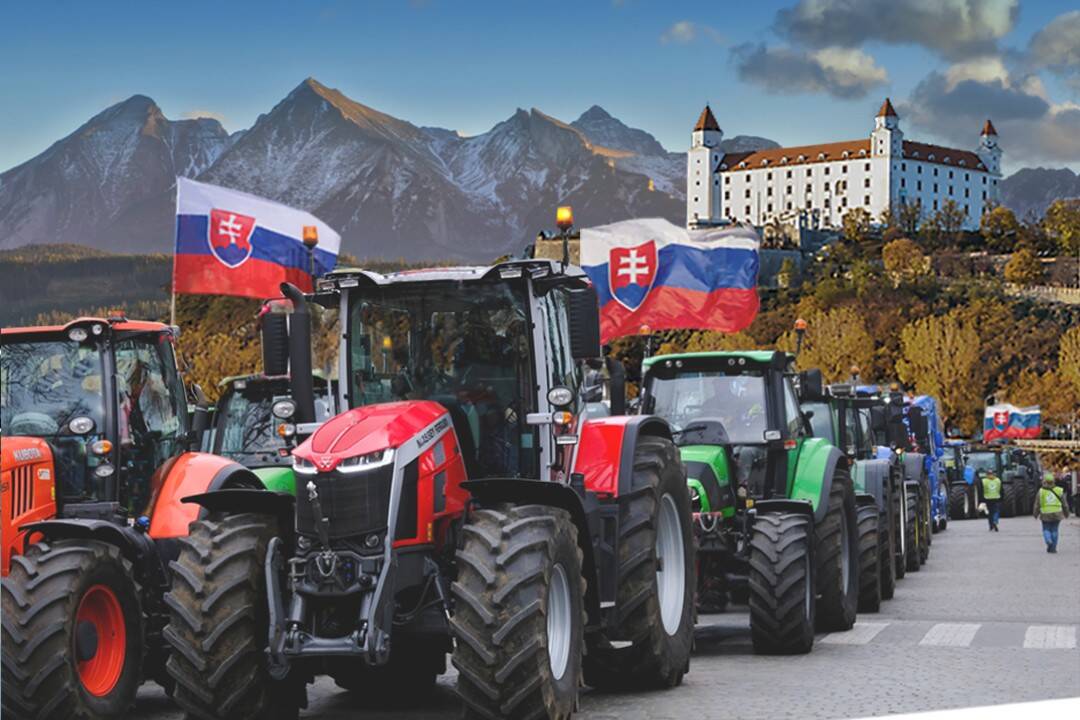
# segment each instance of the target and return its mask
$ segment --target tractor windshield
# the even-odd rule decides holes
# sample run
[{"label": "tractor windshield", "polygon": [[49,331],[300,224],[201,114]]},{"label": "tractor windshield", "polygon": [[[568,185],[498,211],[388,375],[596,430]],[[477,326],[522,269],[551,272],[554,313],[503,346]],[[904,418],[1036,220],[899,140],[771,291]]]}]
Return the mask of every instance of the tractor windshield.
[{"label": "tractor windshield", "polygon": [[974,452],[968,454],[965,461],[965,465],[972,468],[977,471],[986,471],[998,473],[998,454],[994,452],[984,451],[982,452]]},{"label": "tractor windshield", "polygon": [[536,476],[535,434],[524,422],[535,392],[532,376],[529,327],[524,284],[441,282],[407,282],[390,286],[363,288],[351,292],[349,315],[349,395],[352,407],[401,400],[431,400],[446,406],[451,416],[472,477],[511,476]]},{"label": "tractor windshield", "polygon": [[666,418],[678,431],[694,419],[704,418],[720,420],[732,445],[762,444],[767,426],[765,410],[765,381],[761,373],[748,373],[737,375],[727,375],[721,372],[706,371],[682,373],[672,377],[653,376],[649,382],[646,412]]},{"label": "tractor windshield", "polygon": [[272,414],[273,395],[256,391],[236,390],[226,394],[218,404],[218,425],[215,452],[238,461],[249,467],[291,463],[291,458],[281,456],[278,451],[287,447],[285,440],[276,433],[276,426],[279,421]]},{"label": "tractor windshield", "polygon": [[[30,436],[49,437],[104,432],[104,407],[102,381],[103,368],[101,353],[97,345],[63,341],[47,342],[22,342],[4,343],[0,350],[0,432],[6,436]],[[77,418],[87,418],[90,422],[73,423]]]}]

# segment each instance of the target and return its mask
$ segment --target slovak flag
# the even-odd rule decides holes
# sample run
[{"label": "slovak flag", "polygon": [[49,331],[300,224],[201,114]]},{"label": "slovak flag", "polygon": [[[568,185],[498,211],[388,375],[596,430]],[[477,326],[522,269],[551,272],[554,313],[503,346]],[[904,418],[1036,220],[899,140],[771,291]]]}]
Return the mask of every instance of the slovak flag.
[{"label": "slovak flag", "polygon": [[227,295],[260,298],[279,295],[280,282],[288,281],[307,291],[312,290],[311,259],[302,241],[304,226],[316,226],[318,242],[313,254],[315,274],[322,275],[335,267],[340,246],[340,235],[313,215],[249,194],[184,178],[177,178],[177,211],[173,285],[175,293]]},{"label": "slovak flag", "polygon": [[1020,408],[1010,404],[998,404],[985,407],[983,438],[985,443],[997,439],[1027,439],[1038,438],[1041,433],[1041,410],[1039,406]]},{"label": "slovak flag", "polygon": [[759,300],[756,287],[759,267],[759,238],[752,228],[745,226],[689,230],[676,226],[664,219],[635,219],[581,230],[581,265],[597,290],[601,311],[601,333],[604,343],[614,338],[665,329],[704,329],[733,333],[745,328],[752,322],[759,308]]}]

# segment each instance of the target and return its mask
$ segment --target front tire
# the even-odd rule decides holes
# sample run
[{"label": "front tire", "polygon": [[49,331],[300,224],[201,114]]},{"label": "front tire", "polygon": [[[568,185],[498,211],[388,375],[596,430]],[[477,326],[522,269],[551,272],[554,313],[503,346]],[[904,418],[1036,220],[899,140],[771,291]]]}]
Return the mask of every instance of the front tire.
[{"label": "front tire", "polygon": [[[689,494],[678,451],[670,440],[647,436],[639,439],[635,452],[631,492],[618,499],[620,506],[618,552],[620,584],[614,610],[621,618],[609,637],[591,637],[585,661],[585,683],[595,688],[605,690],[619,689],[668,688],[679,685],[688,669],[693,640],[695,573],[696,566],[692,535]],[[631,642],[629,646],[614,648],[611,640]]]},{"label": "front tire", "polygon": [[750,542],[749,599],[752,640],[755,652],[766,654],[804,654],[812,649],[814,639],[816,599],[814,576],[814,542],[811,516],[796,513],[758,514],[753,523]]},{"label": "front tire", "polygon": [[880,514],[876,505],[865,505],[857,508],[857,521],[859,548],[859,589],[858,612],[879,613],[883,597],[882,588],[883,563],[880,553],[882,545],[880,537],[879,522]]},{"label": "front tire", "polygon": [[859,549],[855,500],[849,474],[846,470],[836,469],[829,494],[826,516],[815,528],[816,578],[816,590],[818,595],[817,618],[817,630],[828,632],[848,630],[854,625],[857,611],[859,591]]},{"label": "front tire", "polygon": [[265,650],[269,628],[265,570],[267,546],[278,531],[276,521],[264,514],[211,515],[192,524],[187,538],[181,538],[180,556],[172,564],[172,589],[164,596],[171,615],[163,634],[173,649],[166,666],[175,683],[174,701],[191,717],[227,720],[294,720],[302,700],[303,687],[290,679],[275,682],[268,673]]},{"label": "front tire", "polygon": [[1012,517],[1017,514],[1018,490],[1016,480],[1007,484],[1003,484],[1003,488],[1001,504],[1001,517]]},{"label": "front tire", "polygon": [[460,670],[456,689],[465,705],[465,717],[533,718],[566,718],[575,710],[580,685],[583,648],[585,581],[581,572],[582,554],[577,542],[577,530],[566,511],[548,506],[499,504],[472,512],[462,532],[464,544],[457,554],[459,574],[451,589],[457,604],[450,626],[456,642],[451,661]]},{"label": "front tire", "polygon": [[144,634],[140,597],[131,566],[115,545],[93,540],[62,540],[51,543],[36,543],[12,558],[10,574],[2,582],[2,684],[3,714],[10,717],[107,719],[127,717],[141,682]]},{"label": "front tire", "polygon": [[966,519],[970,517],[971,511],[971,504],[969,488],[966,484],[957,482],[950,485],[949,492],[949,515],[954,518],[959,519]]},{"label": "front tire", "polygon": [[905,563],[907,571],[918,572],[922,565],[922,537],[923,533],[920,515],[921,515],[918,490],[913,487],[905,487],[905,526],[907,555]]},{"label": "front tire", "polygon": [[905,500],[903,482],[897,485],[892,498],[894,518],[894,535],[895,551],[894,562],[895,576],[897,580],[902,579],[906,574],[908,558],[910,551],[909,547],[910,539],[908,535],[908,524],[904,506]]}]

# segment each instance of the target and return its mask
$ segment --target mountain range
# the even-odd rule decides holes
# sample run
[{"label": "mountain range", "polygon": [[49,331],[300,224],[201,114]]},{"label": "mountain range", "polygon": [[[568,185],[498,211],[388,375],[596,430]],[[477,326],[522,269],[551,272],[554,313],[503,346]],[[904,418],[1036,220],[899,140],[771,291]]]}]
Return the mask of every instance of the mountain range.
[{"label": "mountain range", "polygon": [[[310,211],[343,234],[342,251],[363,259],[441,259],[484,261],[503,254],[520,252],[541,229],[550,228],[556,205],[572,204],[579,227],[634,217],[665,217],[681,225],[685,217],[685,153],[667,151],[649,132],[628,126],[595,104],[569,124],[535,109],[518,111],[483,134],[467,137],[449,129],[415,124],[370,108],[309,77],[247,129],[230,134],[215,119],[168,120],[151,98],[139,94],[108,108],[34,158],[0,174],[0,249],[47,243],[73,243],[114,252],[172,252],[176,175],[246,191]],[[723,141],[728,153],[779,146],[771,139],[739,135]],[[1037,205],[1058,190],[1031,190],[1027,181],[1013,194],[1025,204]]]}]

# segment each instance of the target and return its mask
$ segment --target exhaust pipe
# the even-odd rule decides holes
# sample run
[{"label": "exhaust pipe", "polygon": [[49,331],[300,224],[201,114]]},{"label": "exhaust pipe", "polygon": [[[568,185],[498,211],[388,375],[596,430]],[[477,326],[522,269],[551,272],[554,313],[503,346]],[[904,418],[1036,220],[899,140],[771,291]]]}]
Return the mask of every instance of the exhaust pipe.
[{"label": "exhaust pipe", "polygon": [[304,295],[295,285],[286,282],[281,284],[280,288],[283,295],[293,303],[293,311],[289,318],[289,329],[288,338],[290,387],[292,398],[296,404],[295,423],[315,423],[315,411],[311,353],[311,322],[309,309]]}]

